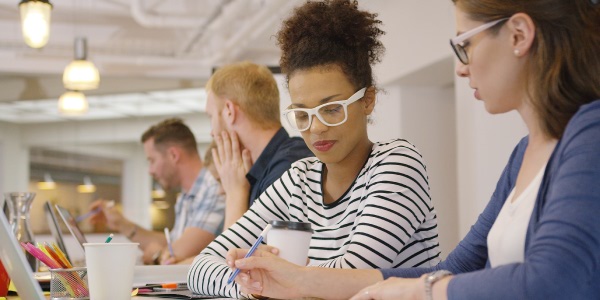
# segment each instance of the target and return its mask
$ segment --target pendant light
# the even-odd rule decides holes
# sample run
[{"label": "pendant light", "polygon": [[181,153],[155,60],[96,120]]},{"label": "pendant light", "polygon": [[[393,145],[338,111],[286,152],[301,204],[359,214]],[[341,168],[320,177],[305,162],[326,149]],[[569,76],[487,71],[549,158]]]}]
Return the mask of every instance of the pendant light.
[{"label": "pendant light", "polygon": [[75,58],[65,69],[63,75],[63,84],[66,89],[79,91],[97,89],[99,85],[100,79],[98,70],[92,61],[87,60],[87,39],[82,37],[76,37],[74,47]]},{"label": "pendant light", "polygon": [[42,48],[47,44],[50,32],[50,20],[52,5],[48,0],[22,0],[19,4],[21,19],[22,32],[25,42],[29,47],[36,48]]},{"label": "pendant light", "polygon": [[56,184],[51,177],[49,173],[45,173],[44,176],[44,180],[37,183],[37,185],[38,189],[43,190],[52,190],[56,188]]},{"label": "pendant light", "polygon": [[166,193],[158,183],[154,183],[154,188],[151,193],[151,197],[154,199],[161,199],[165,197]]},{"label": "pendant light", "polygon": [[59,112],[64,115],[81,115],[87,113],[88,109],[88,103],[86,98],[84,94],[78,91],[68,91],[60,96],[58,104]]},{"label": "pendant light", "polygon": [[89,176],[85,176],[83,179],[83,184],[77,186],[77,189],[79,193],[93,193],[96,191],[96,187],[92,182]]}]

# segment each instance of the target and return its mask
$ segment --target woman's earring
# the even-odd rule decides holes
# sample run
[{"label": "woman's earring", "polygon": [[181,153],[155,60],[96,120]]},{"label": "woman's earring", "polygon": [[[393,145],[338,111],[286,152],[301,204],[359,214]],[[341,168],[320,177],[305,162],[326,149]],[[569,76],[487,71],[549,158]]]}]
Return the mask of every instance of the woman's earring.
[{"label": "woman's earring", "polygon": [[516,49],[514,51],[514,55],[518,57],[519,55],[520,57],[520,50]]}]

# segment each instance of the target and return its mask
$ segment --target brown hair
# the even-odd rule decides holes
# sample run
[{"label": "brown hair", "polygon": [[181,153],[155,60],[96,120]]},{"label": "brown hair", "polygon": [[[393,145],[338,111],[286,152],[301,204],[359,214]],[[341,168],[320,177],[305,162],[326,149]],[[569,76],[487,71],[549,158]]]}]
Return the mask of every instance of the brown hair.
[{"label": "brown hair", "polygon": [[197,146],[195,138],[188,126],[184,124],[182,120],[178,118],[172,118],[164,120],[157,124],[152,126],[144,132],[141,138],[141,142],[143,143],[152,138],[154,139],[154,145],[159,151],[163,151],[167,147],[175,144],[186,150],[189,153],[197,153]]},{"label": "brown hair", "polygon": [[376,19],[377,14],[359,10],[357,1],[343,0],[327,0],[325,1],[310,1],[295,9],[293,15],[282,23],[282,27],[277,35],[278,43],[282,51],[280,65],[288,80],[295,71],[309,69],[315,67],[324,67],[339,66],[352,84],[357,88],[375,86],[371,66],[379,61],[385,50],[384,46],[378,39],[384,32],[378,28],[382,21]]},{"label": "brown hair", "polygon": [[241,62],[224,66],[216,70],[206,85],[206,91],[210,90],[217,96],[226,98],[240,106],[241,110],[245,112],[249,118],[262,128],[268,129],[281,127],[279,104],[279,91],[275,80],[272,73],[267,67],[248,62]]},{"label": "brown hair", "polygon": [[561,138],[568,122],[581,106],[600,98],[600,5],[594,4],[589,0],[529,0],[525,1],[509,0],[453,0],[453,2],[473,20],[486,22],[510,16],[520,12],[530,16],[536,27],[536,36],[531,48],[527,79],[528,88],[531,92],[532,105],[542,121],[542,128],[550,137]]}]

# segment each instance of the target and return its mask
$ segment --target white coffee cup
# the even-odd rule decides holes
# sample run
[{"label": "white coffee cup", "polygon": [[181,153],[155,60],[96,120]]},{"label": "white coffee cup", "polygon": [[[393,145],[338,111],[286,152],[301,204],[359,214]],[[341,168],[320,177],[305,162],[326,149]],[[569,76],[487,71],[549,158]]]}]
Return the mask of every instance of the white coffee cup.
[{"label": "white coffee cup", "polygon": [[270,221],[272,228],[267,234],[266,243],[271,246],[275,247],[279,249],[279,257],[283,258],[295,264],[304,266],[307,264],[308,252],[313,231],[310,223],[300,222],[276,221]]},{"label": "white coffee cup", "polygon": [[84,243],[90,299],[93,300],[103,300],[107,299],[116,300],[130,300],[132,290],[134,269],[139,243]]}]

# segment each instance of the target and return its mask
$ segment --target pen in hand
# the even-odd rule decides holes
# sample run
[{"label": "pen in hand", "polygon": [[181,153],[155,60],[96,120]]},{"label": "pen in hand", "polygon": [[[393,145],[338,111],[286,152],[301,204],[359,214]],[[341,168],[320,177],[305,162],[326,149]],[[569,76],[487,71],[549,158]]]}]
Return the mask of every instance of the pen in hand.
[{"label": "pen in hand", "polygon": [[[271,229],[272,225],[268,224],[262,232],[256,241],[248,252],[243,258],[247,258],[251,256],[256,250],[266,236],[269,230]],[[230,277],[227,282],[227,284],[231,284],[234,280],[237,275],[238,275],[240,271],[241,270],[236,268]]]},{"label": "pen in hand", "polygon": [[[98,207],[86,213],[75,218],[75,221],[78,223],[92,216],[97,214],[102,211],[102,207]],[[106,207],[109,208],[113,207],[115,203],[113,200],[107,202]]]},{"label": "pen in hand", "polygon": [[174,252],[172,246],[170,235],[169,231],[167,227],[165,227],[164,230],[165,237],[167,242],[168,249],[171,257],[175,257]]}]

